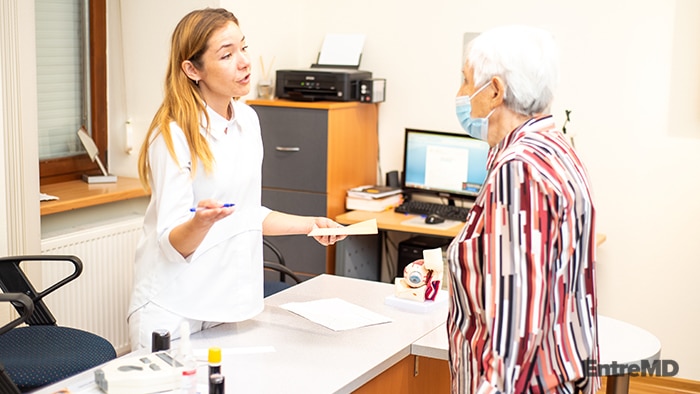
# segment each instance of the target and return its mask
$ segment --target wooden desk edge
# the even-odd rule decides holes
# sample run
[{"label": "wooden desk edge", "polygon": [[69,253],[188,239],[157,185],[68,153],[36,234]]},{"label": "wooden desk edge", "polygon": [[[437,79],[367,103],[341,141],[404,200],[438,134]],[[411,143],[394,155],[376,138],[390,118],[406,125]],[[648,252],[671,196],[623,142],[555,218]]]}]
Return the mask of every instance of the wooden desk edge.
[{"label": "wooden desk edge", "polygon": [[148,196],[149,195],[143,188],[139,179],[124,177],[117,177],[117,183],[89,184],[81,180],[76,180],[41,186],[40,191],[46,194],[58,197],[58,200],[44,201],[40,202],[40,213],[42,216],[52,214],[93,206],[135,198]]},{"label": "wooden desk edge", "polygon": [[[375,212],[354,210],[343,213],[335,217],[335,221],[344,225],[349,225],[373,218],[377,219],[377,225],[379,230],[390,231],[396,231],[420,234],[432,235],[448,237],[455,237],[463,226],[455,226],[446,230],[435,229],[435,230],[423,227],[405,226],[400,223],[415,216],[396,213],[391,210],[380,212]],[[606,241],[606,234],[596,233],[596,246],[599,246]]]}]

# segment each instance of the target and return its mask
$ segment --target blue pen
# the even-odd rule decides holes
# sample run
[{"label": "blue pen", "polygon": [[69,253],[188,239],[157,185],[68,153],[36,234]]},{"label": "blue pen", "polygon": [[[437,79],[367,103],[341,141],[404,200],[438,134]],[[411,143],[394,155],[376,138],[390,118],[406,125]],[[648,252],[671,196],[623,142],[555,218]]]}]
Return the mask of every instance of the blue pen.
[{"label": "blue pen", "polygon": [[[220,208],[227,208],[235,206],[235,204],[233,203],[226,203],[219,207]],[[196,212],[197,210],[204,209],[210,209],[208,208],[192,207],[194,208],[190,208],[190,212]]]}]

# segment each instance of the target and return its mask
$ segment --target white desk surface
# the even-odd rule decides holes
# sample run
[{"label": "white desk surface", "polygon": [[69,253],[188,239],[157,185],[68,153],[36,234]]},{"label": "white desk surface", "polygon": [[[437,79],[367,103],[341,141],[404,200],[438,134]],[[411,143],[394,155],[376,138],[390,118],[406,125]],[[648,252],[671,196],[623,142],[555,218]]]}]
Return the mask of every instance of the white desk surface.
[{"label": "white desk surface", "polygon": [[[227,392],[266,393],[300,392],[309,393],[349,393],[366,383],[411,353],[411,344],[445,323],[448,305],[427,313],[406,312],[384,304],[385,297],[393,293],[394,285],[331,275],[321,275],[265,299],[265,311],[252,319],[238,323],[225,324],[192,335],[192,344],[196,353],[212,346],[220,346],[224,352],[222,366]],[[334,297],[339,298],[391,318],[393,322],[344,331],[336,332],[283,309],[279,305],[289,302],[301,302]],[[43,389],[36,393],[53,393],[68,386],[75,393],[100,393],[92,382],[93,371],[88,371],[62,382]],[[204,361],[197,372],[201,384],[206,381],[206,365]],[[227,349],[243,350],[243,354],[227,354]],[[172,348],[178,347],[175,341]]]},{"label": "white desk surface", "polygon": [[660,358],[661,346],[660,340],[648,331],[629,323],[608,317],[599,315],[598,317],[600,364],[610,364],[614,362],[618,364],[638,364],[642,361],[647,360],[655,360]]},{"label": "white desk surface", "polygon": [[[610,364],[614,362],[618,364],[638,364],[644,360],[654,360],[659,359],[661,350],[661,343],[654,335],[645,330],[631,324],[605,316],[599,315],[598,320],[600,360],[598,364]],[[448,360],[448,344],[446,326],[444,323],[411,345],[411,354],[439,359]]]},{"label": "white desk surface", "polygon": [[[410,354],[444,360],[448,360],[448,346],[445,322],[447,311],[447,305],[428,313],[410,313],[384,304],[384,298],[393,292],[393,285],[332,275],[321,275],[265,299],[265,310],[254,318],[243,322],[226,324],[194,334],[192,338],[193,349],[199,353],[211,346],[218,346],[224,349],[222,371],[226,379],[226,392],[276,393],[287,392],[325,393],[350,393]],[[619,363],[637,363],[642,360],[652,360],[659,357],[661,346],[658,339],[646,331],[630,324],[599,315],[600,364]],[[336,332],[283,309],[280,305],[290,302],[300,302],[337,297],[391,318],[393,322],[344,331]],[[100,393],[93,381],[93,371],[89,371],[38,391],[37,394],[54,393],[67,386],[74,394]],[[206,380],[206,364],[203,359],[197,374],[202,386]],[[239,352],[235,354],[227,354],[227,350]]]}]

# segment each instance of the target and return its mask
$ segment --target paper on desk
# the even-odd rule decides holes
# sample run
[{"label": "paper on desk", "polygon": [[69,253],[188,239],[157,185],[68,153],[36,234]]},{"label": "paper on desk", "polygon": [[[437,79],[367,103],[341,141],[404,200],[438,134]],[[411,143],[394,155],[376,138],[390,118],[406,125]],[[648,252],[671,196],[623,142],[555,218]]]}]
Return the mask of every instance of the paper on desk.
[{"label": "paper on desk", "polygon": [[281,305],[281,307],[316,323],[322,325],[335,331],[340,331],[367,326],[391,322],[392,320],[389,318],[338,298],[331,298],[305,302],[294,302]]},{"label": "paper on desk", "polygon": [[41,201],[39,202],[44,201],[58,200],[59,198],[55,196],[40,192],[39,196],[40,200]]},{"label": "paper on desk", "polygon": [[307,235],[310,236],[337,235],[357,235],[378,234],[377,222],[376,219],[370,219],[365,221],[342,227],[332,228],[315,228]]}]

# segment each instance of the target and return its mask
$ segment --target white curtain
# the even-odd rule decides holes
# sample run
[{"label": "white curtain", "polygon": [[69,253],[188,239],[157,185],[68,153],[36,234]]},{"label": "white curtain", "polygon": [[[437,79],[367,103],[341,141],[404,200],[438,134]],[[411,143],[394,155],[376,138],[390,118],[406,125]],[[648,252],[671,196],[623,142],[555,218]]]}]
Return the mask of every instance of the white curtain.
[{"label": "white curtain", "polygon": [[34,4],[34,0],[2,0],[0,4],[0,124],[1,131],[0,152],[0,183],[2,190],[0,198],[4,211],[0,216],[0,255],[29,254],[39,254],[41,249],[39,191],[39,179],[36,92],[36,78]]}]

